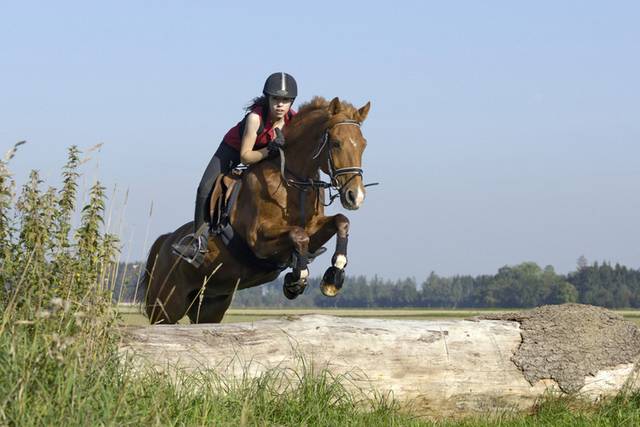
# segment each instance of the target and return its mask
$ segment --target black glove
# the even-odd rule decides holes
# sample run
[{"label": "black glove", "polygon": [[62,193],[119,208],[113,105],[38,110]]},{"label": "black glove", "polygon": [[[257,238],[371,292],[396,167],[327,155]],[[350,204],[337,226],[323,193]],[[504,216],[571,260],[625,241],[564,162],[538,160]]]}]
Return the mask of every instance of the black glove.
[{"label": "black glove", "polygon": [[277,128],[275,129],[276,137],[267,143],[267,148],[270,155],[275,155],[279,154],[279,150],[283,148],[285,143],[285,139],[281,129]]}]

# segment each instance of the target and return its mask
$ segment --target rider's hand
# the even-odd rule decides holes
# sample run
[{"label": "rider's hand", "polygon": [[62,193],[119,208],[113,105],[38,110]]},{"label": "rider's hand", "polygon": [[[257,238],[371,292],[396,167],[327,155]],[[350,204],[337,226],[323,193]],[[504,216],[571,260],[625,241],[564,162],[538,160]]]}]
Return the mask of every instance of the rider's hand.
[{"label": "rider's hand", "polygon": [[279,150],[282,149],[285,143],[285,139],[281,129],[277,128],[275,129],[276,137],[270,141],[267,146],[268,151],[270,155],[275,155],[279,154]]}]

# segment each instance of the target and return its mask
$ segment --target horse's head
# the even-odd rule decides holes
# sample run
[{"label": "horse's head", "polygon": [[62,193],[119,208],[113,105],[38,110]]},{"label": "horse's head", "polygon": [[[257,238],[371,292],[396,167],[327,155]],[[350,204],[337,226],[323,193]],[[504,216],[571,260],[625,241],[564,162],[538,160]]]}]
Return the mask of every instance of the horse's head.
[{"label": "horse's head", "polygon": [[360,207],[365,197],[365,189],[362,177],[362,155],[367,144],[366,140],[362,134],[360,125],[366,118],[370,108],[370,101],[358,110],[347,103],[343,103],[336,97],[328,105],[329,120],[324,138],[326,144],[327,160],[320,168],[331,177],[332,183],[339,191],[341,202],[344,208],[354,210]]}]

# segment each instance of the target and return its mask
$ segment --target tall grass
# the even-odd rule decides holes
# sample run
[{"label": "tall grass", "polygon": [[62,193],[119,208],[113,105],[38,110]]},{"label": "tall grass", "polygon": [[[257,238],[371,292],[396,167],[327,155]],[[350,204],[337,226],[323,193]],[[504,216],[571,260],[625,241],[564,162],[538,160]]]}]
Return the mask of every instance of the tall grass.
[{"label": "tall grass", "polygon": [[[210,371],[181,375],[177,382],[145,368],[132,373],[118,355],[117,313],[112,304],[113,280],[118,250],[116,237],[104,231],[105,197],[104,187],[97,181],[90,186],[87,205],[77,207],[80,153],[76,146],[68,149],[68,161],[62,168],[62,188],[45,187],[37,171],[33,170],[18,194],[8,166],[9,161],[16,151],[17,144],[0,163],[0,307],[2,315],[0,323],[0,425],[187,424],[250,424],[256,421],[283,424],[345,422],[362,401],[358,401],[327,373],[300,376],[298,383],[284,391],[279,388],[282,382],[274,371],[258,379],[229,384]],[[72,219],[77,210],[80,214],[79,224],[73,228]],[[388,405],[378,405],[373,413],[387,411]]]},{"label": "tall grass", "polygon": [[[177,372],[170,378],[153,370],[137,367],[122,360],[118,353],[119,332],[116,326],[118,317],[112,306],[113,277],[118,250],[116,237],[104,231],[105,194],[103,185],[96,181],[90,188],[87,205],[77,207],[80,152],[76,147],[69,148],[67,164],[62,168],[62,188],[46,187],[35,170],[18,193],[7,165],[17,146],[0,161],[0,402],[0,425],[321,425],[328,426],[347,425],[380,426],[430,425],[434,424],[401,411],[397,403],[385,396],[371,400],[348,391],[342,378],[335,378],[327,372],[309,372],[303,367],[293,376],[297,379],[283,388],[283,375],[276,371],[238,382],[229,382],[212,371],[191,373]],[[636,394],[625,394],[597,406],[578,406],[572,401],[553,399],[543,402],[533,414],[501,414],[459,421],[438,421],[437,425],[581,425],[594,423],[600,425],[640,425],[640,397]],[[75,211],[81,213],[77,227],[71,226]]]},{"label": "tall grass", "polygon": [[32,171],[18,196],[14,192],[15,186],[7,164],[16,147],[0,162],[0,215],[2,258],[0,262],[0,306],[2,313],[0,328],[0,369],[1,387],[0,424],[47,423],[57,418],[65,419],[67,413],[76,409],[88,387],[104,374],[116,350],[116,335],[111,333],[116,317],[111,307],[109,289],[105,286],[117,252],[117,238],[101,231],[104,211],[104,189],[98,181],[90,188],[90,202],[82,208],[79,227],[72,231],[71,219],[76,206],[79,151],[76,147],[69,148],[68,161],[63,170],[63,185],[60,190],[50,187],[45,189],[37,171]]}]

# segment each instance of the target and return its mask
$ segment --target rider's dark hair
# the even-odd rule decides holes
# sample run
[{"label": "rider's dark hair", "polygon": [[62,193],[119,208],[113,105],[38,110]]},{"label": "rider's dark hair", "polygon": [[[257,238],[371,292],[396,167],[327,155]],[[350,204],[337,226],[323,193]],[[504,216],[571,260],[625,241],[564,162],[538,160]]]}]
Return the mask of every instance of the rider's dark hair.
[{"label": "rider's dark hair", "polygon": [[263,111],[268,111],[269,103],[267,96],[263,95],[262,95],[252,99],[247,105],[245,108],[245,112],[251,112],[255,107],[259,106],[263,108]]}]

